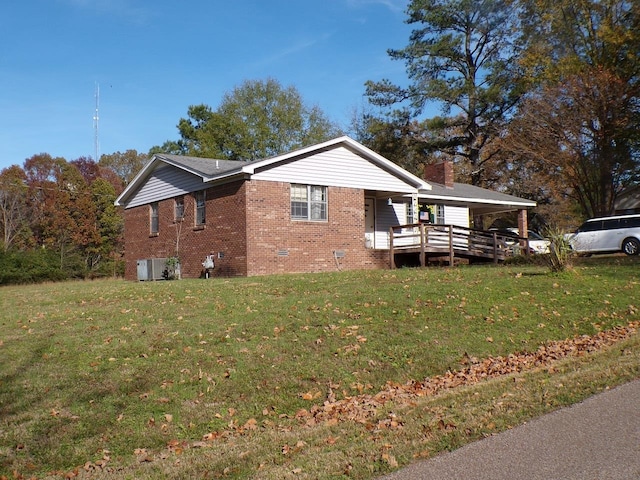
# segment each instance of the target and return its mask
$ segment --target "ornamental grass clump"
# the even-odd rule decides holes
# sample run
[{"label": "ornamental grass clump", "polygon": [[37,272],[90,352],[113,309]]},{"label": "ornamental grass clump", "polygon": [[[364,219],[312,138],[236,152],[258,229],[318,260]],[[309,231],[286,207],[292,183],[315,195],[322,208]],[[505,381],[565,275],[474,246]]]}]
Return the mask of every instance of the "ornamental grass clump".
[{"label": "ornamental grass clump", "polygon": [[567,239],[563,233],[558,230],[553,229],[549,229],[547,233],[547,238],[550,240],[549,251],[548,255],[544,255],[551,272],[563,272],[572,266],[573,251]]}]

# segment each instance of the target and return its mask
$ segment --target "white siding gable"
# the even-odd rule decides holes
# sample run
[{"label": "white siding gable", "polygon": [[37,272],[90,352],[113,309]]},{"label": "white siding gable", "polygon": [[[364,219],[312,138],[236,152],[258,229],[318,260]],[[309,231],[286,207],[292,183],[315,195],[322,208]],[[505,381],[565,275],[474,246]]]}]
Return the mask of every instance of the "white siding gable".
[{"label": "white siding gable", "polygon": [[130,201],[126,204],[126,208],[130,208],[174,197],[202,189],[206,187],[201,177],[172,166],[162,164],[154,170],[142,186],[132,197]]},{"label": "white siding gable", "polygon": [[321,152],[285,163],[252,174],[252,179],[316,185],[358,188],[376,191],[388,191],[409,193],[415,192],[415,188],[389,172],[374,164],[344,147],[341,147]]}]

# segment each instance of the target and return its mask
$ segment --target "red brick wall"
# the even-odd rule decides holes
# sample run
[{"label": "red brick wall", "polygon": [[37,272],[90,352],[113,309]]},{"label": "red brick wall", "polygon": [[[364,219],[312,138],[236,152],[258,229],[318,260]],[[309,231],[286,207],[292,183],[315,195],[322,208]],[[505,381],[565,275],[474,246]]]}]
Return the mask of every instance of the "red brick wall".
[{"label": "red brick wall", "polygon": [[454,187],[454,180],[453,163],[450,161],[443,161],[435,164],[428,164],[424,166],[424,172],[423,176],[425,180],[430,181],[444,185],[449,188]]},{"label": "red brick wall", "polygon": [[[388,251],[366,249],[364,242],[364,191],[359,189],[328,187],[328,222],[293,221],[290,217],[290,183],[257,181],[246,181],[215,187],[206,191],[206,226],[195,227],[195,201],[193,195],[184,195],[185,215],[182,222],[174,221],[174,199],[159,201],[159,233],[155,236],[150,235],[149,205],[125,210],[125,241],[126,279],[137,279],[137,260],[141,259],[169,257],[175,255],[178,236],[182,277],[189,278],[200,277],[205,256],[214,252],[216,265],[212,276],[251,276],[268,274],[385,268],[389,266]],[[344,257],[337,260],[333,255],[336,250],[344,252]]]},{"label": "red brick wall", "polygon": [[[252,181],[247,183],[247,247],[248,257],[247,268],[249,276],[282,273],[335,271],[339,269],[348,270],[388,267],[388,252],[373,251],[365,248],[364,239],[364,191],[359,189],[328,187],[328,222],[313,222],[290,220],[290,183]],[[344,257],[337,260],[334,256],[334,251],[344,251]]]},{"label": "red brick wall", "polygon": [[[206,190],[206,221],[204,226],[195,226],[195,197],[190,194],[184,195],[184,219],[177,223],[174,218],[174,199],[159,201],[159,231],[157,235],[150,235],[149,205],[145,205],[125,210],[125,279],[137,279],[137,260],[141,259],[170,257],[176,255],[176,242],[179,238],[178,255],[181,262],[181,273],[184,278],[198,278],[202,272],[202,263],[207,255],[214,253],[216,266],[212,275],[225,276],[246,276],[246,235],[244,182],[238,182]],[[220,252],[223,258],[218,258]]]}]

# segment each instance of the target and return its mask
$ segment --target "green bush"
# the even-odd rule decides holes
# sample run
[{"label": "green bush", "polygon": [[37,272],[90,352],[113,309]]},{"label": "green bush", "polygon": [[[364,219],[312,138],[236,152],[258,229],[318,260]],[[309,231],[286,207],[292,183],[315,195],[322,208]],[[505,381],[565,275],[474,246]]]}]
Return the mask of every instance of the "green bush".
[{"label": "green bush", "polygon": [[61,281],[69,278],[68,274],[60,268],[60,260],[57,252],[45,249],[40,249],[24,252],[13,251],[5,252],[0,252],[0,285],[37,283],[47,281]]}]

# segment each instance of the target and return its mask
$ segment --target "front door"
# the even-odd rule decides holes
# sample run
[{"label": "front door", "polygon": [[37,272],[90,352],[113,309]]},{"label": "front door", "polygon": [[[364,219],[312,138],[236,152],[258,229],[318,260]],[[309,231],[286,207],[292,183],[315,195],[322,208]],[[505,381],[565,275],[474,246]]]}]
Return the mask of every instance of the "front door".
[{"label": "front door", "polygon": [[365,197],[364,209],[365,213],[365,244],[367,248],[375,248],[375,199],[371,197]]}]

